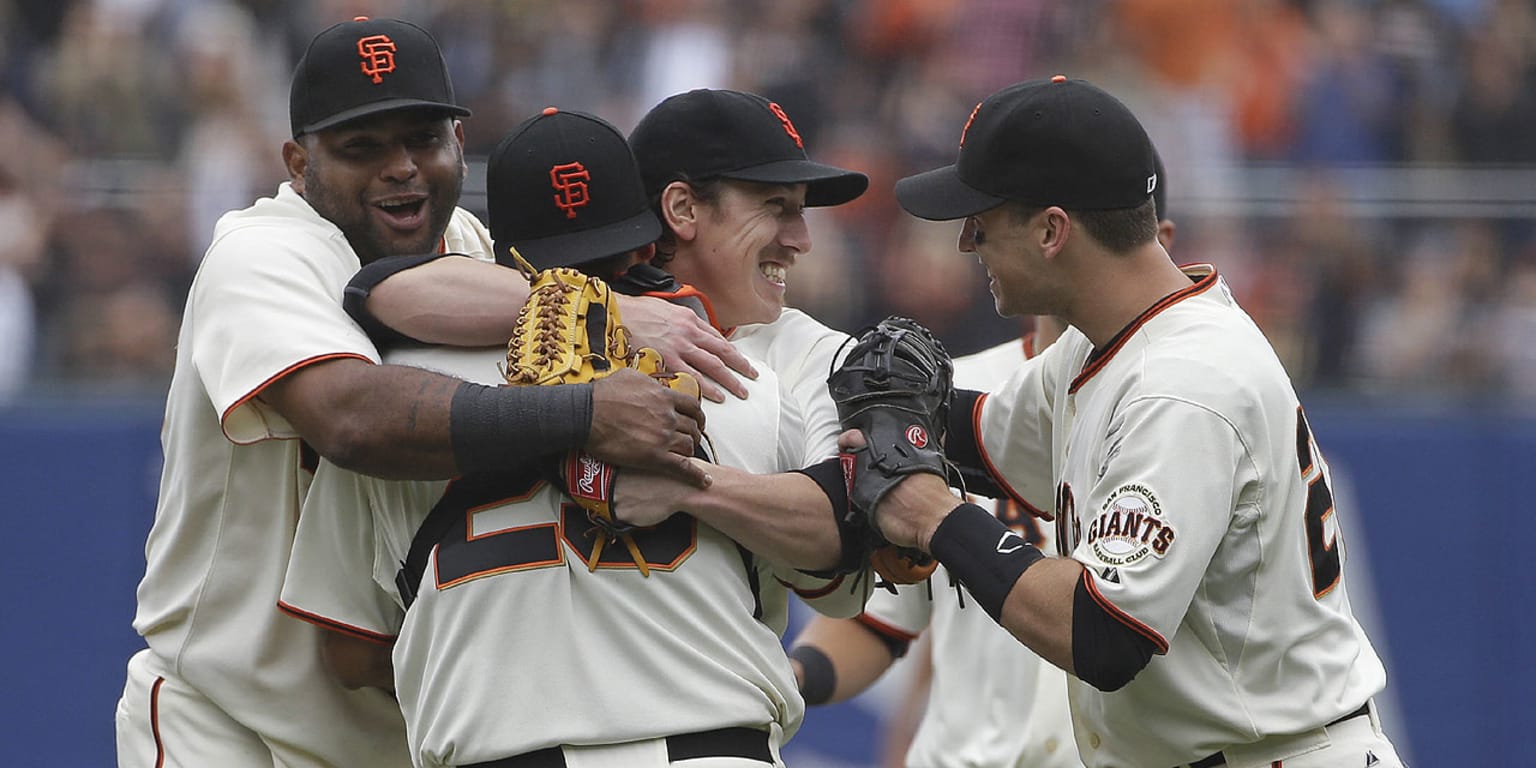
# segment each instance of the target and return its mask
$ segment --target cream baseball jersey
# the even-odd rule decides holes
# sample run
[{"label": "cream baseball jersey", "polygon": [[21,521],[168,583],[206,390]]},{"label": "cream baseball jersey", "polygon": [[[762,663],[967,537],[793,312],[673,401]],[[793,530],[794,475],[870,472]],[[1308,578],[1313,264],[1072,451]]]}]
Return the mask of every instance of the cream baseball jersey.
[{"label": "cream baseball jersey", "polygon": [[[282,597],[285,609],[336,630],[386,644],[392,642],[397,692],[415,759],[424,766],[457,765],[501,758],[557,745],[609,744],[732,726],[779,727],[786,738],[799,726],[804,707],[779,639],[787,620],[787,583],[803,589],[818,608],[842,616],[856,615],[865,598],[839,579],[824,580],[764,563],[712,528],[682,514],[634,536],[651,572],[643,578],[625,548],[611,543],[590,572],[593,531],[584,511],[540,479],[536,471],[461,478],[451,482],[404,482],[370,479],[323,463],[305,505]],[[703,404],[716,461],[758,473],[782,471],[802,440],[802,422],[771,369],[757,363],[760,377],[748,384],[749,399]],[[415,602],[405,611],[395,585],[396,574],[424,517],[441,504],[464,510],[463,522],[434,549]],[[405,351],[389,359],[495,383],[504,349]]]},{"label": "cream baseball jersey", "polygon": [[[319,660],[319,629],[279,613],[276,607],[302,500],[312,478],[294,428],[258,398],[266,385],[303,366],[343,356],[378,361],[374,346],[341,309],[342,289],[361,265],[340,230],[317,214],[285,182],[274,197],[222,217],[190,291],[162,431],[165,460],[155,521],[146,544],[147,571],[139,586],[135,628],[166,667],[268,743],[286,765],[402,764],[404,751],[388,738],[389,724],[398,720],[393,702],[379,691],[348,691],[333,682]],[[455,211],[443,247],[485,259],[491,248],[488,233],[471,214]]]},{"label": "cream baseball jersey", "polygon": [[838,454],[836,440],[842,429],[835,405],[827,389],[827,380],[833,365],[848,338],[847,334],[828,327],[803,312],[793,308],[785,308],[773,323],[741,326],[731,336],[732,343],[744,354],[764,361],[779,376],[784,392],[798,402],[804,415],[806,441],[795,467],[808,466]]},{"label": "cream baseball jersey", "polygon": [[[896,594],[877,589],[870,597],[861,620],[875,631],[909,641],[926,629],[932,633],[932,679],[928,703],[907,754],[906,765],[915,768],[964,768],[968,766],[1028,766],[1032,768],[1069,768],[1081,765],[1074,744],[1067,704],[1067,675],[1039,657],[999,626],[967,596],[964,608],[950,589],[943,570],[933,578],[931,599],[928,584],[903,585]],[[983,392],[997,387],[1024,363],[1029,351],[1026,341],[1017,339],[954,361],[955,386]],[[1054,552],[1054,527],[1012,501],[1003,502],[977,497],[973,501],[989,509],[1024,538],[1049,553]],[[1050,498],[1034,499],[1036,507],[1050,509]]]},{"label": "cream baseball jersey", "polygon": [[1104,348],[1096,350],[1073,328],[995,394],[977,404],[985,457],[1006,483],[1029,499],[1048,486],[1056,491],[1058,547],[1083,564],[1091,596],[1111,615],[1155,644],[1160,653],[1124,688],[1106,694],[1073,678],[1070,690],[1076,738],[1087,766],[1177,765],[1270,735],[1307,732],[1356,709],[1386,684],[1383,666],[1352,614],[1340,567],[1346,551],[1336,521],[1328,470],[1286,373],[1264,337],[1210,267],[1190,267],[1191,285],[1152,306]]}]

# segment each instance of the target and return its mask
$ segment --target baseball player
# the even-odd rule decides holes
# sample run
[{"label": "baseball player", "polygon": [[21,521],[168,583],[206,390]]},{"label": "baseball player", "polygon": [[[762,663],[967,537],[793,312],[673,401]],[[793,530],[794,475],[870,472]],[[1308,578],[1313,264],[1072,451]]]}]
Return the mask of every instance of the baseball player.
[{"label": "baseball player", "polygon": [[[1073,740],[1067,708],[1065,675],[1006,634],[981,610],[965,610],[959,600],[933,599],[931,586],[920,584],[873,592],[862,615],[849,620],[815,615],[797,639],[790,655],[808,705],[841,701],[863,692],[905,652],[924,629],[931,627],[930,642],[922,647],[924,665],[901,708],[915,710],[913,717],[886,725],[888,729],[916,722],[916,736],[891,734],[907,753],[904,764],[916,768],[960,768],[964,766],[1081,766]],[[1053,343],[1066,328],[1058,318],[1042,315],[1033,318],[1033,328],[1021,338],[954,360],[955,386],[980,391],[994,390],[1027,360]],[[1054,553],[1054,525],[1012,501],[977,497],[972,499],[1042,551]],[[1152,199],[1159,218],[1157,241],[1171,252],[1177,227],[1167,215],[1166,178],[1160,158],[1155,158],[1159,182]],[[804,688],[806,665],[825,671],[816,690]],[[1033,499],[1035,510],[1051,510],[1052,499]]]},{"label": "baseball player", "polygon": [[[1018,500],[1054,494],[1058,556],[1047,556],[979,506],[958,502],[939,477],[920,472],[897,484],[873,506],[874,519],[887,538],[932,553],[998,623],[1042,657],[1070,673],[1071,712],[1079,753],[1087,766],[1400,766],[1370,701],[1385,684],[1384,668],[1350,609],[1328,470],[1286,373],[1267,342],[1210,266],[1178,268],[1157,243],[1151,193],[1158,182],[1150,143],[1136,118],[1115,98],[1086,82],[1059,77],[1005,87],[979,104],[964,126],[958,163],[899,181],[896,196],[908,213],[934,220],[964,219],[959,247],[985,264],[1000,314],[1051,313],[1071,324],[1062,337],[994,394],[957,397],[945,451],[964,464],[993,468],[994,492]],[[878,478],[854,478],[856,497]],[[858,433],[847,433],[844,447],[862,449]]]},{"label": "baseball player", "polygon": [[[823,609],[850,616],[861,608],[864,593],[839,588],[842,578],[813,576],[764,558],[750,525],[732,528],[755,549],[744,549],[708,516],[677,516],[633,535],[651,570],[645,579],[622,550],[610,549],[593,565],[592,525],[583,511],[533,471],[472,474],[451,481],[379,481],[322,462],[304,507],[282,597],[284,610],[331,629],[327,656],[344,682],[394,689],[406,718],[413,759],[422,766],[658,766],[706,757],[719,766],[779,764],[778,747],[797,728],[803,708],[778,636],[785,627],[790,586]],[[539,268],[577,263],[595,269],[593,254],[648,254],[660,231],[623,136],[598,118],[549,108],[504,139],[489,162],[488,194],[497,255],[518,251]],[[715,462],[747,472],[770,473],[799,467],[806,423],[771,369],[759,365],[747,399],[705,404]],[[506,349],[406,349],[389,357],[494,381]],[[764,305],[731,290],[739,269],[689,292],[717,323],[734,325],[763,315]],[[419,574],[397,577],[427,520],[451,520]],[[815,174],[851,176],[848,172],[807,163],[774,189],[791,198],[819,188]],[[832,565],[840,548],[824,536],[795,543],[811,565]],[[659,269],[625,273],[617,282],[682,293]],[[796,215],[771,222],[783,238],[804,230]],[[720,220],[748,238],[772,233]],[[559,191],[573,177],[582,180],[579,195]],[[742,137],[740,151],[753,149],[751,137]],[[357,506],[367,515],[341,514]]]},{"label": "baseball player", "polygon": [[582,444],[620,463],[651,464],[672,472],[698,471],[670,457],[669,449],[691,452],[702,416],[696,402],[635,374],[593,386],[520,391],[482,387],[419,369],[380,365],[375,347],[341,310],[342,288],[363,263],[431,251],[453,251],[487,259],[491,239],[481,224],[456,206],[464,175],[461,117],[436,41],[408,22],[380,19],[341,23],[317,35],[297,67],[291,95],[292,138],[282,149],[291,179],[272,197],[222,218],[190,292],[162,429],[165,463],[134,626],[149,646],[131,659],[116,717],[119,764],[126,766],[402,765],[408,763],[397,706],[379,691],[348,691],[333,683],[320,662],[320,631],[275,609],[298,514],[317,454],[359,470],[399,476],[447,477],[461,471],[507,466],[537,448]]}]

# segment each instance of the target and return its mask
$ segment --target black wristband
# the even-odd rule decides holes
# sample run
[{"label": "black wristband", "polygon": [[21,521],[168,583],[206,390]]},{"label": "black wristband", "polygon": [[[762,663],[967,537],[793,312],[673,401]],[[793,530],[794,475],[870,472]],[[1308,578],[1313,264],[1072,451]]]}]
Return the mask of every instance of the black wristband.
[{"label": "black wristband", "polygon": [[974,504],[964,503],[952,510],[935,531],[929,543],[930,552],[949,570],[950,574],[966,586],[978,603],[995,621],[999,621],[1004,602],[1020,576],[1030,567],[1046,556],[984,509]]},{"label": "black wristband", "polygon": [[592,414],[592,387],[591,383],[544,386],[488,386],[465,382],[455,391],[450,412],[450,439],[460,473],[501,469],[522,464],[536,457],[562,453],[585,443],[590,433]]},{"label": "black wristband", "polygon": [[798,645],[789,652],[788,657],[800,662],[803,670],[800,691],[807,706],[822,705],[830,700],[836,689],[836,669],[830,658],[817,647],[810,645]]},{"label": "black wristband", "polygon": [[848,498],[848,489],[839,458],[833,457],[794,472],[811,478],[828,498],[841,541],[839,562],[831,569],[823,571],[806,571],[812,575],[827,578],[856,571],[863,566],[871,536],[866,515],[850,506]]}]

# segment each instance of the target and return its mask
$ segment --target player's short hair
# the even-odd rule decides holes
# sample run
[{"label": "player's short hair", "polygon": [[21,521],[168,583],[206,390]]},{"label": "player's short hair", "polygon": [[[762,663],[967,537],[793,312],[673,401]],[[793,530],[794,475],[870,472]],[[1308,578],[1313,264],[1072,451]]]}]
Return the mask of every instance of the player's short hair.
[{"label": "player's short hair", "polygon": [[1155,201],[1151,199],[1134,208],[1082,211],[1068,213],[1100,244],[1115,254],[1124,253],[1155,240],[1158,232],[1158,219]]},{"label": "player's short hair", "polygon": [[[1158,229],[1157,207],[1154,199],[1149,199],[1135,208],[1077,211],[1067,211],[1072,220],[1082,226],[1095,241],[1113,253],[1125,253],[1156,238]],[[1044,210],[1043,206],[1011,199],[1004,205],[1013,221],[1020,224],[1026,222]]]}]

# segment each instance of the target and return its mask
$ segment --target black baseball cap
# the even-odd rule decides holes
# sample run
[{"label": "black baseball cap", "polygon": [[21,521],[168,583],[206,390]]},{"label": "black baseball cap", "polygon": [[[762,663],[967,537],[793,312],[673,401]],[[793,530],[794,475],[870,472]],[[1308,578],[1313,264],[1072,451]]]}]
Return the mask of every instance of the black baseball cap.
[{"label": "black baseball cap", "polygon": [[471,111],[456,104],[449,74],[437,42],[426,30],[408,21],[393,19],[372,19],[360,16],[322,31],[311,42],[296,67],[290,90],[290,123],[294,137],[374,114],[401,109],[434,108],[459,117],[468,117]]},{"label": "black baseball cap", "polygon": [[497,262],[515,267],[510,251],[513,246],[536,269],[578,265],[642,247],[655,241],[661,235],[661,224],[649,206],[636,161],[622,134],[612,125],[597,116],[550,107],[514,128],[491,153],[487,167],[487,206]]},{"label": "black baseball cap", "polygon": [[654,196],[673,181],[683,178],[698,180],[718,178],[767,183],[808,185],[806,206],[836,206],[857,198],[869,187],[867,175],[809,160],[798,132],[782,107],[758,95],[732,90],[697,89],[669,97],[650,110],[631,133],[629,141],[640,164],[647,193]]},{"label": "black baseball cap", "polygon": [[987,97],[972,112],[962,132],[957,163],[899,180],[895,190],[899,204],[912,215],[929,220],[958,220],[996,207],[1009,200],[1076,210],[1104,210],[1141,206],[1153,193],[1158,181],[1153,148],[1142,125],[1122,102],[1093,84],[1060,76],[1011,85]]}]

